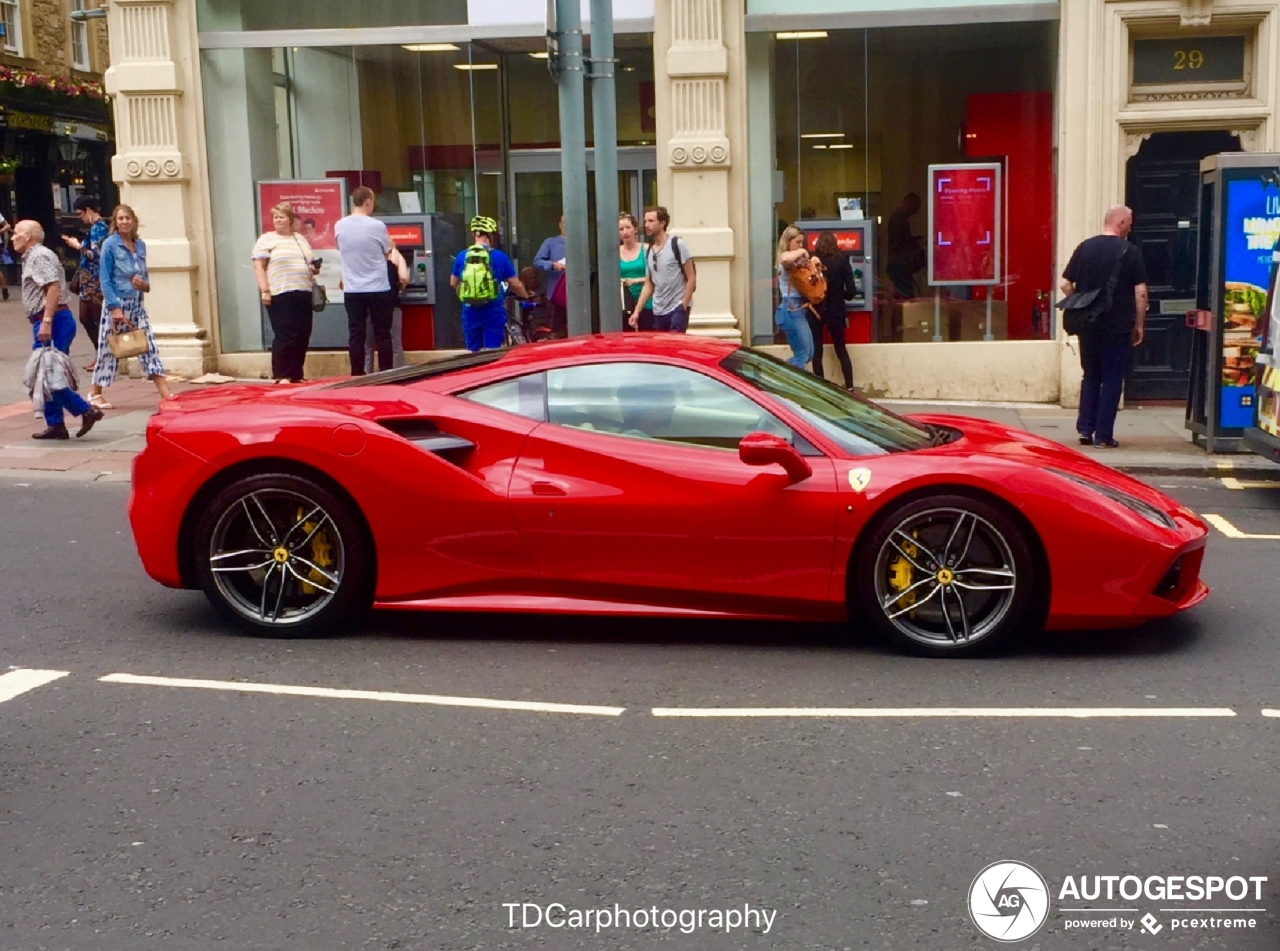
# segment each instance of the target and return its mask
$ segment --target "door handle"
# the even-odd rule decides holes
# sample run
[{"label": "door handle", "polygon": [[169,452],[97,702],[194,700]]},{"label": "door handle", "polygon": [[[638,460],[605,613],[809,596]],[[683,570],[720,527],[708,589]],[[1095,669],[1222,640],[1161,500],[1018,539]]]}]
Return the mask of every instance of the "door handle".
[{"label": "door handle", "polygon": [[536,496],[547,497],[563,497],[567,496],[567,492],[564,487],[556,484],[544,481],[534,481],[532,484],[532,494]]}]

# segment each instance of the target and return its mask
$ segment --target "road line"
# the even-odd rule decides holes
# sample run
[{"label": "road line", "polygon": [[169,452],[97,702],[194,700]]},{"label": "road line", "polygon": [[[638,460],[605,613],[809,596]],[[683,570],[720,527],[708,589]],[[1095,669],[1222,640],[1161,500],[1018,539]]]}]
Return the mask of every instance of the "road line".
[{"label": "road line", "polygon": [[142,676],[119,673],[101,677],[100,682],[154,686],[192,688],[281,695],[306,696],[333,699],[350,699],[533,712],[562,713],[603,716],[620,716],[626,708],[599,706],[549,703],[357,690],[308,687],[301,686]]},{"label": "road line", "polygon": [[1228,538],[1239,540],[1280,540],[1280,534],[1255,534],[1242,532],[1224,517],[1209,513],[1202,513],[1201,517]]},{"label": "road line", "polygon": [[919,708],[653,708],[652,713],[655,717],[718,718],[761,717],[850,718],[1095,718],[1183,718],[1236,717],[1236,712],[1229,708],[1058,708],[1039,707],[1011,708],[923,707]]},{"label": "road line", "polygon": [[22,694],[69,675],[68,671],[62,671],[31,669],[16,669],[0,676],[0,703],[10,700]]},{"label": "road line", "polygon": [[1220,481],[1225,488],[1232,490],[1259,489],[1280,489],[1280,482],[1272,481],[1244,481],[1231,477],[1222,477]]},{"label": "road line", "polygon": [[1260,711],[1263,717],[1274,718],[1280,718],[1280,710],[1270,709],[1264,709]]}]

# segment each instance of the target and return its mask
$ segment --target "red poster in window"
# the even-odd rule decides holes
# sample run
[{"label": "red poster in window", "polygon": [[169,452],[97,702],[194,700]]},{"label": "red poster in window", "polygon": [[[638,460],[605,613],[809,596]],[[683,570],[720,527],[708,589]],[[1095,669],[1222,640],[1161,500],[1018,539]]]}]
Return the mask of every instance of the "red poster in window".
[{"label": "red poster in window", "polygon": [[283,202],[290,204],[298,218],[296,225],[298,233],[304,236],[313,249],[335,249],[334,226],[344,214],[346,199],[346,183],[341,178],[304,181],[262,181],[257,183],[261,232],[274,231],[271,216],[271,208]]},{"label": "red poster in window", "polygon": [[1001,228],[1002,223],[1000,166],[996,164],[929,165],[929,241],[928,282],[932,285],[992,285],[1000,283]]}]

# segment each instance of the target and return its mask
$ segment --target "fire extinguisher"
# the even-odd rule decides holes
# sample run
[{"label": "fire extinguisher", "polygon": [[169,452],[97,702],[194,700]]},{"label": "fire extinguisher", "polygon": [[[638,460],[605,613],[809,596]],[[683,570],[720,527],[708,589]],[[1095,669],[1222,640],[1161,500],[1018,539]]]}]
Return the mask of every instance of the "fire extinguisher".
[{"label": "fire extinguisher", "polygon": [[1037,338],[1046,340],[1049,336],[1049,326],[1050,320],[1049,297],[1046,291],[1037,290],[1032,312],[1032,325],[1033,335]]}]

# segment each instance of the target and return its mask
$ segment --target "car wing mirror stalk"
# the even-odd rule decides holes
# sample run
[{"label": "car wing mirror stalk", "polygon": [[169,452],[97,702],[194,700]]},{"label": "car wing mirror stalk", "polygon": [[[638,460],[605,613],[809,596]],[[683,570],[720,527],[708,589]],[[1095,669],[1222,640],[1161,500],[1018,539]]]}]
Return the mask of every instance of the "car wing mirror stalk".
[{"label": "car wing mirror stalk", "polygon": [[812,467],[789,442],[776,435],[763,432],[754,432],[743,437],[739,443],[739,458],[745,465],[758,466],[779,465],[785,470],[793,483],[802,481],[812,476]]}]

